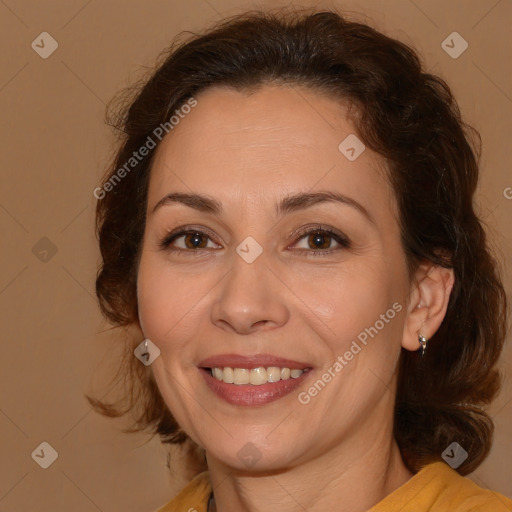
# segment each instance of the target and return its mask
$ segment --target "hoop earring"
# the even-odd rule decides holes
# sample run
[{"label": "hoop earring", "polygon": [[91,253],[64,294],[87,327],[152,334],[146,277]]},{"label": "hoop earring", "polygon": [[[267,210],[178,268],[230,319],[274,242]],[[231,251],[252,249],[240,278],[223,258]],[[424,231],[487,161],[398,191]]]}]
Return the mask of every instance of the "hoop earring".
[{"label": "hoop earring", "polygon": [[418,335],[418,340],[422,348],[422,352],[421,355],[423,358],[427,345],[428,341],[420,332]]}]

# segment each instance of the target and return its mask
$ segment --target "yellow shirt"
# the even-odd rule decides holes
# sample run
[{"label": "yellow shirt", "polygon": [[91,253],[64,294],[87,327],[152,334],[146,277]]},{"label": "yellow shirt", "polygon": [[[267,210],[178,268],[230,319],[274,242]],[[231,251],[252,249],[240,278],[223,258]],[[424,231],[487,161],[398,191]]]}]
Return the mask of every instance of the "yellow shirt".
[{"label": "yellow shirt", "polygon": [[[500,494],[480,487],[470,480],[461,476],[444,462],[435,462],[424,467],[408,481],[374,506],[367,512],[512,512],[512,500]],[[203,472],[195,477],[177,496],[166,505],[161,508],[156,512],[207,512],[208,501],[212,490],[209,478],[208,472]]]}]

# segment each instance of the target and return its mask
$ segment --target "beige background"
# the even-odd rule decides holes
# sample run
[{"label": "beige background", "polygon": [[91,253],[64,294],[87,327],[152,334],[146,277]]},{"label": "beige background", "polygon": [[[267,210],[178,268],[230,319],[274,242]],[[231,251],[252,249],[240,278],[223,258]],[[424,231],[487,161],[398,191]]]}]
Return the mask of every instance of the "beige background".
[{"label": "beige background", "polygon": [[[93,230],[94,190],[112,150],[112,136],[103,123],[105,103],[121,88],[137,79],[180,30],[199,30],[222,17],[250,7],[287,5],[283,2],[261,2],[221,0],[153,1],[89,0],[0,0],[0,33],[1,43],[0,88],[2,159],[2,186],[0,196],[0,223],[3,243],[0,284],[0,308],[2,312],[2,354],[0,365],[0,511],[151,511],[168,500],[184,484],[186,474],[168,474],[165,448],[145,435],[121,435],[124,420],[108,420],[90,411],[82,393],[94,390],[101,392],[121,344],[100,318],[93,291],[98,255]],[[503,192],[512,185],[510,140],[512,112],[511,70],[510,66],[512,6],[511,0],[410,0],[378,1],[362,0],[358,2],[295,2],[295,6],[333,5],[368,16],[383,32],[414,45],[422,53],[428,69],[444,77],[454,90],[466,120],[480,130],[484,141],[480,203],[483,217],[490,226],[505,261],[507,290],[510,296],[512,277],[509,254],[512,243],[512,203]],[[497,426],[494,448],[485,463],[470,477],[477,482],[512,497],[512,351],[509,339],[501,365],[507,375],[503,391],[491,410]],[[470,44],[468,50],[455,60],[442,49],[441,42],[455,30]],[[30,47],[33,40],[45,30],[59,43],[57,51],[44,60]],[[30,455],[45,440],[58,452],[58,459],[47,469],[40,468]]]}]

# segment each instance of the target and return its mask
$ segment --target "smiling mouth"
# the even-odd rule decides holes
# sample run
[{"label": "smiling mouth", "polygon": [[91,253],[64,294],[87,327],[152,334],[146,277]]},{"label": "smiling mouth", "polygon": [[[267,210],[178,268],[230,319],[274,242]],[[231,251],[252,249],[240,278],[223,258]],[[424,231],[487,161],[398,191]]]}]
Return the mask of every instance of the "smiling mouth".
[{"label": "smiling mouth", "polygon": [[222,382],[239,386],[244,385],[260,386],[269,383],[273,383],[301,377],[304,373],[310,370],[310,368],[298,369],[291,369],[287,367],[270,366],[270,367],[245,368],[219,367],[205,368],[213,378]]},{"label": "smiling mouth", "polygon": [[232,405],[250,407],[263,406],[282,398],[297,390],[312,373],[312,368],[296,369],[291,369],[287,367],[258,367],[254,368],[208,367],[199,367],[200,372],[208,388],[219,398]]},{"label": "smiling mouth", "polygon": [[207,386],[215,396],[232,405],[241,406],[262,406],[283,398],[304,385],[314,377],[314,366],[307,362],[288,359],[277,355],[263,353],[246,355],[230,353],[211,356],[197,363],[197,367]]}]

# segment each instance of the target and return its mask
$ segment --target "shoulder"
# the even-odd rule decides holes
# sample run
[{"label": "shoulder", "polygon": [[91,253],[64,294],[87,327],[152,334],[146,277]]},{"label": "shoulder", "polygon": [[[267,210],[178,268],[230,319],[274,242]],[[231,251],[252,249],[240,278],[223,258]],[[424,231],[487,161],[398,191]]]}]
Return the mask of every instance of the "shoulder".
[{"label": "shoulder", "polygon": [[208,501],[212,490],[209,478],[209,473],[206,471],[199,474],[195,477],[169,502],[154,512],[207,512]]},{"label": "shoulder", "polygon": [[370,512],[390,512],[396,510],[403,512],[444,512],[448,511],[467,512],[512,512],[512,500],[501,494],[481,487],[468,478],[462,476],[443,462],[435,462],[428,465],[423,468],[407,482],[372,508]]},{"label": "shoulder", "polygon": [[439,493],[433,505],[432,511],[442,510],[449,506],[453,509],[468,512],[512,512],[512,500],[497,492],[487,489],[481,487],[468,478],[462,476],[448,465],[442,462],[437,462],[426,468],[428,472],[436,476],[433,481],[435,488],[439,489]]}]

